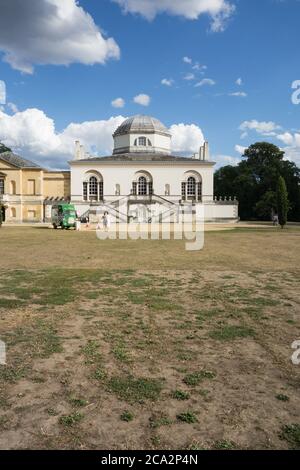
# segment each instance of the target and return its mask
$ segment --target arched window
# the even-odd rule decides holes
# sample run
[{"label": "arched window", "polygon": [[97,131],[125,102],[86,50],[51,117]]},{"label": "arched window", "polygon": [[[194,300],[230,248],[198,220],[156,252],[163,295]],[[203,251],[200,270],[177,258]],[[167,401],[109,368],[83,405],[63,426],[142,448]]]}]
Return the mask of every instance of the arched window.
[{"label": "arched window", "polygon": [[183,201],[190,200],[202,202],[202,179],[201,175],[194,171],[190,171],[185,174],[185,175],[184,179],[181,184],[182,199]]},{"label": "arched window", "polygon": [[144,148],[147,144],[147,142],[146,137],[139,137],[139,146],[144,146]]},{"label": "arched window", "polygon": [[154,194],[153,185],[153,180],[151,174],[146,171],[142,170],[137,172],[136,171],[134,179],[132,183],[132,187],[131,194],[137,196],[151,196]]},{"label": "arched window", "polygon": [[141,176],[138,180],[138,195],[147,195],[147,181],[145,177],[143,176]]},{"label": "arched window", "polygon": [[88,172],[84,181],[83,182],[83,200],[86,201],[98,201],[103,200],[103,180],[101,175],[96,172]]},{"label": "arched window", "polygon": [[16,183],[15,181],[11,181],[10,185],[11,187],[11,194],[14,195],[16,194]]}]

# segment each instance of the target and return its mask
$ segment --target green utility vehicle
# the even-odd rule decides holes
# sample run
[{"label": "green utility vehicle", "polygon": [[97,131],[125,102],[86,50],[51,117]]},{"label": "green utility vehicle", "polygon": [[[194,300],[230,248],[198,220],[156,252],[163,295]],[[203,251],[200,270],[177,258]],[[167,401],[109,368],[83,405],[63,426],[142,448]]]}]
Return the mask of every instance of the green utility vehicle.
[{"label": "green utility vehicle", "polygon": [[72,204],[63,203],[52,206],[51,217],[53,228],[56,229],[60,227],[63,229],[67,229],[72,228],[76,229],[76,216],[77,216],[75,208]]}]

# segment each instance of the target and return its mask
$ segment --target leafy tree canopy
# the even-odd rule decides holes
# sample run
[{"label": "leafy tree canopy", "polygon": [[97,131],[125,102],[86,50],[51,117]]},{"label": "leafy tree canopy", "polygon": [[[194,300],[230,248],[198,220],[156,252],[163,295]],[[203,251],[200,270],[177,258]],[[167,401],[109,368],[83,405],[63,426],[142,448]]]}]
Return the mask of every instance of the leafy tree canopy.
[{"label": "leafy tree canopy", "polygon": [[300,169],[292,162],[284,160],[284,152],[280,150],[277,146],[267,142],[259,142],[250,146],[244,153],[242,162],[235,167],[230,166],[226,166],[218,170],[215,174],[215,193],[217,197],[227,196],[236,196],[240,204],[240,216],[243,220],[250,219],[270,219],[272,212],[276,212],[277,208],[276,195],[279,176],[282,176],[286,183],[290,204],[289,219],[300,222]]}]

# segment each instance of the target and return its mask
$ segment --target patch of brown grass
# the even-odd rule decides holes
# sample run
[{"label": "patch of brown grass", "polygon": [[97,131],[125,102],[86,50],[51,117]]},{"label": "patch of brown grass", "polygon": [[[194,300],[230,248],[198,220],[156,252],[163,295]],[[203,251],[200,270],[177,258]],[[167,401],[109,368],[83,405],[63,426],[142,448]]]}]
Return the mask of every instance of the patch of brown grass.
[{"label": "patch of brown grass", "polygon": [[[297,396],[300,379],[300,370],[291,363],[291,344],[299,335],[299,256],[297,231],[276,232],[270,231],[215,232],[208,235],[204,251],[192,254],[185,252],[181,242],[100,242],[94,239],[95,234],[32,229],[4,229],[0,232],[6,241],[5,254],[2,243],[0,247],[6,268],[0,273],[0,293],[3,298],[20,299],[20,303],[0,305],[0,338],[7,342],[9,364],[0,367],[0,431],[0,448],[123,449],[231,448],[233,444],[237,448],[289,448],[289,441],[281,438],[281,430],[300,420]],[[121,419],[125,412],[135,419]],[[277,396],[288,396],[290,400],[278,400]]]}]

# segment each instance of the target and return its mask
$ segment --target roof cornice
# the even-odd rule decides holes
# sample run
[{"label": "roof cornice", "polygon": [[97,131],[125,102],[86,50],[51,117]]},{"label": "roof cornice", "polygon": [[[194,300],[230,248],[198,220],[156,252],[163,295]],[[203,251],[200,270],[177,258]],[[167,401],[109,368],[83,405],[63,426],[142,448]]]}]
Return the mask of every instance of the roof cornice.
[{"label": "roof cornice", "polygon": [[189,165],[206,167],[204,166],[210,167],[215,166],[216,162],[210,161],[204,161],[191,159],[179,160],[152,160],[154,161],[148,160],[105,160],[100,158],[98,159],[93,159],[77,160],[69,161],[70,166],[74,165],[78,166],[83,165],[104,165],[108,166],[111,165],[118,166],[122,165],[131,166],[139,165],[141,164],[155,166],[155,165],[164,166],[174,166],[178,165],[183,166]]}]

